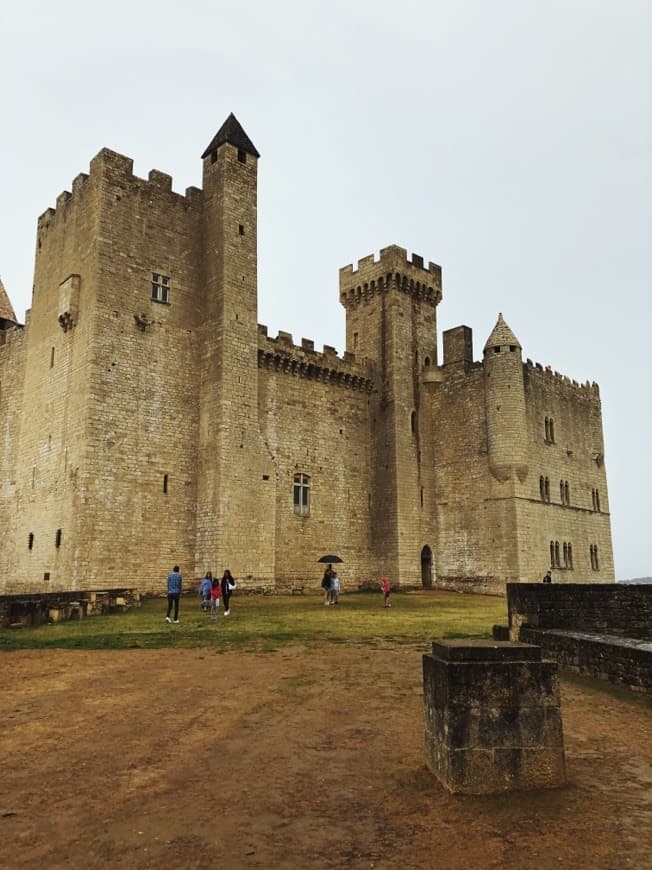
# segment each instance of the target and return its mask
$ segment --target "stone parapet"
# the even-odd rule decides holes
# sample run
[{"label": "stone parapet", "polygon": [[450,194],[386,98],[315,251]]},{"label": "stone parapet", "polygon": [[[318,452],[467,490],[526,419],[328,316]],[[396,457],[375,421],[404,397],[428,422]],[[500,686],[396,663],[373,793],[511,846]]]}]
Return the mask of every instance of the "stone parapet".
[{"label": "stone parapet", "polygon": [[276,339],[268,336],[266,326],[258,324],[258,366],[295,376],[325,382],[330,384],[364,392],[371,392],[374,385],[374,365],[368,360],[358,361],[354,354],[345,352],[343,358],[338,356],[334,347],[325,345],[321,353],[314,349],[314,341],[303,338],[301,346],[294,345],[292,335],[280,330]]},{"label": "stone parapet", "polygon": [[544,629],[564,629],[648,640],[652,640],[652,585],[640,584],[567,583],[561,584],[519,583],[507,585],[509,620],[512,640],[518,639],[521,627]]}]

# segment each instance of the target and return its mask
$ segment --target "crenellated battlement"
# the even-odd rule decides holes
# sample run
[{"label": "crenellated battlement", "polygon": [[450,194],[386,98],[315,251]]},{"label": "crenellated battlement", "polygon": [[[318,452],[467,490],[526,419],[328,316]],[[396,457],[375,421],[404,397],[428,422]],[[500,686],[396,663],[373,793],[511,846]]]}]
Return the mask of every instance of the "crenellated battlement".
[{"label": "crenellated battlement", "polygon": [[73,206],[79,198],[83,196],[88,188],[96,183],[108,184],[123,189],[124,193],[132,192],[145,196],[166,196],[166,206],[186,208],[201,206],[202,190],[193,186],[187,188],[184,195],[172,191],[173,177],[156,169],[149,171],[147,180],[133,174],[133,160],[105,147],[90,161],[90,173],[79,173],[72,183],[72,191],[65,190],[57,197],[55,207],[46,209],[38,219],[38,230],[44,230],[56,222],[57,217]]},{"label": "crenellated battlement", "polygon": [[268,337],[266,325],[258,324],[258,367],[281,372],[287,374],[319,381],[333,385],[364,392],[371,392],[374,384],[373,378],[374,366],[369,360],[357,360],[355,354],[346,352],[340,358],[334,348],[324,344],[322,352],[316,351],[312,340],[302,338],[300,346],[294,344],[292,334],[280,330],[276,338]]},{"label": "crenellated battlement", "polygon": [[549,366],[545,366],[528,358],[526,361],[525,366],[530,377],[541,378],[544,382],[547,381],[552,385],[559,385],[570,389],[584,395],[592,393],[592,397],[599,398],[599,385],[595,382],[589,382],[588,380],[582,384],[575,380],[557,371],[553,371]]},{"label": "crenellated battlement", "polygon": [[442,300],[441,267],[433,262],[424,263],[423,257],[413,253],[410,259],[406,249],[396,245],[381,249],[378,258],[373,254],[359,260],[356,268],[351,264],[341,268],[339,273],[340,289],[340,301],[345,306],[367,298],[392,286],[415,297],[435,306]]}]

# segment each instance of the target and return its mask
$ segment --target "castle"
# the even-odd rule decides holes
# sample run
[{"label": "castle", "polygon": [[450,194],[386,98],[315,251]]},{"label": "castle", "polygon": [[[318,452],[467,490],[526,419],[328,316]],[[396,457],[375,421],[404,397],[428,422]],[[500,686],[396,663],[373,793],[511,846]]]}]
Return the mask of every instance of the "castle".
[{"label": "castle", "polygon": [[386,574],[401,587],[441,586],[502,593],[507,581],[539,581],[550,565],[555,581],[614,581],[599,390],[595,384],[580,384],[523,358],[521,345],[501,315],[485,344],[482,362],[474,360],[471,329],[463,325],[443,333],[443,355],[437,345],[436,312],[442,297],[441,268],[394,245],[339,270],[340,300],[346,311],[346,349],[343,355],[282,332],[273,338],[257,320],[257,150],[232,114],[203,152],[203,187],[176,194],[169,176],[153,169],[146,180],[133,176],[133,161],[106,148],[38,220],[33,301],[24,326],[19,325],[5,290],[0,286],[0,593],[127,587],[160,591],[170,567],[177,562],[188,580],[229,567],[244,588],[287,589],[320,582],[319,556],[332,552],[344,558],[342,576],[352,587]]}]

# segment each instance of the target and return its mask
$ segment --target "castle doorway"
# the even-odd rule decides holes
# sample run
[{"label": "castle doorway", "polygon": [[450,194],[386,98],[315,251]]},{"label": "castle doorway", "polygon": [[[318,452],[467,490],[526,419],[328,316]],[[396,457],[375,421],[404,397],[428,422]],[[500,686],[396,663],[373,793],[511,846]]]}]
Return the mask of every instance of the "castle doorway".
[{"label": "castle doorway", "polygon": [[425,545],[421,552],[421,575],[423,588],[429,589],[432,588],[433,580],[432,557],[432,552],[429,546]]}]

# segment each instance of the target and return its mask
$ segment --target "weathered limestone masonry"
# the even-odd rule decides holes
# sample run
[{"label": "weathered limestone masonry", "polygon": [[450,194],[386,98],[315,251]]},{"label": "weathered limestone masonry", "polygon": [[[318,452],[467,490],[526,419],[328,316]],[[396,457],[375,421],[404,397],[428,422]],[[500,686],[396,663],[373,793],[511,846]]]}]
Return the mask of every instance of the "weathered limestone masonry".
[{"label": "weathered limestone masonry", "polygon": [[427,764],[444,786],[454,793],[487,794],[519,789],[536,789],[564,785],[566,778],[559,685],[556,662],[542,660],[540,647],[523,643],[453,640],[434,642],[432,654],[423,656],[424,700]]},{"label": "weathered limestone masonry", "polygon": [[507,588],[509,627],[495,626],[495,637],[508,630],[510,639],[534,643],[541,646],[547,655],[563,665],[582,673],[623,685],[637,692],[652,694],[652,586],[644,584],[605,585],[601,584],[509,584]]},{"label": "weathered limestone masonry", "polygon": [[613,568],[598,386],[580,385],[521,358],[521,346],[501,316],[485,346],[484,362],[474,361],[471,329],[464,325],[443,334],[443,363],[438,360],[436,309],[442,297],[441,268],[395,245],[340,270],[340,300],[346,311],[345,354],[281,333],[273,339],[257,321],[257,177],[259,153],[232,114],[203,152],[203,187],[176,194],[169,176],[153,169],[146,180],[133,176],[131,160],[106,148],[39,219],[32,307],[22,328],[3,289],[0,301],[0,593],[132,587],[160,591],[168,571],[177,562],[188,580],[229,567],[245,589],[279,589],[319,582],[318,556],[335,550],[344,559],[343,576],[349,588],[385,573],[399,586],[443,586],[503,593],[505,581],[538,580],[550,564],[557,580],[611,582]]}]

